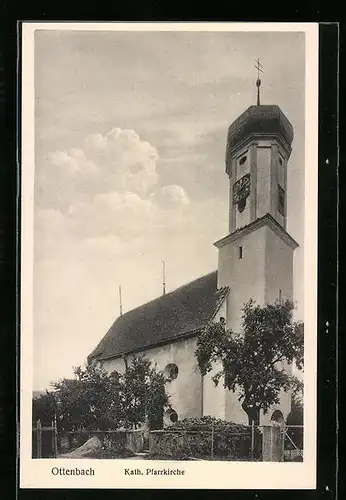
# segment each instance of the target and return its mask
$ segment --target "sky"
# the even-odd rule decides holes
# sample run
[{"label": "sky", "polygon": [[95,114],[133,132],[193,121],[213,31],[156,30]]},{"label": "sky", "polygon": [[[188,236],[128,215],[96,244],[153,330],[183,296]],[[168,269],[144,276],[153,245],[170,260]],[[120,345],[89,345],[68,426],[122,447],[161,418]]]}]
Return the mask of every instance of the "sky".
[{"label": "sky", "polygon": [[166,292],[217,269],[217,250],[212,243],[228,234],[228,179],[225,173],[225,149],[228,126],[249,106],[256,103],[256,71],[252,62],[259,57],[263,66],[261,104],[279,104],[294,127],[293,149],[288,167],[288,231],[300,245],[294,256],[294,298],[297,303],[297,316],[302,319],[304,310],[302,285],[304,237],[304,130],[305,60],[304,33],[195,32],[35,31],[35,170],[34,237],[34,390],[45,390],[52,381],[73,375],[72,368],[83,363],[119,314],[119,284],[122,288],[123,313],[162,294],[162,260],[166,263]]}]

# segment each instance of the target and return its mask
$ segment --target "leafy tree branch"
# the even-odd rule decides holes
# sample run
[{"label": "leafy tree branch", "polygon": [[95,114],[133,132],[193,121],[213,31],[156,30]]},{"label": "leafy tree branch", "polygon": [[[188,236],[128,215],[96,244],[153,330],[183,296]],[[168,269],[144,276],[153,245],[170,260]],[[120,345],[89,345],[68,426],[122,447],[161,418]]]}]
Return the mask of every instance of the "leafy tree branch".
[{"label": "leafy tree branch", "polygon": [[201,373],[204,375],[216,369],[212,379],[216,385],[222,380],[225,388],[238,393],[238,398],[248,416],[249,423],[254,421],[258,424],[260,410],[267,412],[272,405],[279,403],[280,390],[297,392],[302,389],[301,381],[279,363],[284,363],[288,367],[295,363],[298,369],[303,370],[303,323],[293,321],[294,304],[288,300],[283,302],[279,301],[261,307],[251,300],[244,305],[242,313],[242,327],[240,333],[225,329],[225,322],[211,323],[199,334],[195,353]]}]

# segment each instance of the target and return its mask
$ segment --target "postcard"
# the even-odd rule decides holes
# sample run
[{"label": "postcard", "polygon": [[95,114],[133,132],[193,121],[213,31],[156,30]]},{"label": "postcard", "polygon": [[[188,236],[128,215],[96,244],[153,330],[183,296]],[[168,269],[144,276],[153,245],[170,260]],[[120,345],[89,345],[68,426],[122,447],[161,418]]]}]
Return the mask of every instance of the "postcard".
[{"label": "postcard", "polygon": [[21,23],[22,152],[21,175],[20,488],[312,489],[316,487],[317,215],[318,25],[313,23]]}]

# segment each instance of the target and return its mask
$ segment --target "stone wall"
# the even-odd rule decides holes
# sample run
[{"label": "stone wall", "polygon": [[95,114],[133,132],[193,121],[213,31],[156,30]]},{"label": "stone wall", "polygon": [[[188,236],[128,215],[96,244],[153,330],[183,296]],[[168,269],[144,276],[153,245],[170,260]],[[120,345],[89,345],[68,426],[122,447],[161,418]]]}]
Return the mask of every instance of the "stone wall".
[{"label": "stone wall", "polygon": [[192,457],[196,458],[238,460],[251,460],[251,428],[247,432],[235,433],[231,434],[222,432],[216,432],[212,435],[211,431],[171,431],[167,430],[159,431],[151,431],[149,439],[149,451],[152,456],[161,456],[173,459],[186,458]]}]

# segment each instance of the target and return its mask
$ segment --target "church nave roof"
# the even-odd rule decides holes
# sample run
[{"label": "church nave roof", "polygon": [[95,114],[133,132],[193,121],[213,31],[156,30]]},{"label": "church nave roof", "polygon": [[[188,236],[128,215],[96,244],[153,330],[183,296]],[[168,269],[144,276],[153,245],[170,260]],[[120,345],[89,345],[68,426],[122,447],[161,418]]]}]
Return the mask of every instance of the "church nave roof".
[{"label": "church nave roof", "polygon": [[217,270],[211,273],[182,286],[171,292],[161,296],[118,317],[104,337],[87,359],[101,360],[120,356],[166,343],[197,332],[211,320],[219,308],[228,291],[228,287],[217,289]]}]

